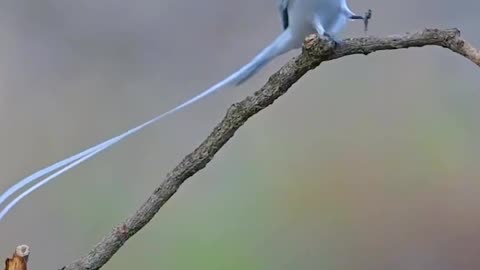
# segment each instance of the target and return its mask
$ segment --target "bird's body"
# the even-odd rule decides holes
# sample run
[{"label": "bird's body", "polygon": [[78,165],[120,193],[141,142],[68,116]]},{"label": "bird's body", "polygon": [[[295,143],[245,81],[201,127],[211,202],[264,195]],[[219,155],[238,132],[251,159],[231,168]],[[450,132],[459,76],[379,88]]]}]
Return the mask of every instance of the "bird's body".
[{"label": "bird's body", "polygon": [[[305,37],[313,33],[317,33],[323,36],[326,33],[333,36],[340,32],[353,14],[347,6],[346,0],[278,0],[278,6],[282,19],[284,30],[289,30],[292,34],[292,44],[295,48],[299,48],[303,43]],[[320,25],[324,30],[319,29]]]},{"label": "bird's body", "polygon": [[247,80],[273,59],[279,55],[291,50],[301,47],[305,37],[313,33],[332,38],[343,29],[348,20],[362,19],[366,22],[367,18],[353,14],[347,6],[346,0],[278,0],[277,4],[282,22],[283,32],[268,46],[264,49],[247,64],[223,80],[203,92],[168,111],[146,122],[115,137],[40,170],[18,182],[0,196],[0,205],[20,189],[39,179],[34,185],[16,197],[0,211],[0,220],[19,201],[35,190],[51,180],[133,134],[165,117],[178,111],[227,86],[232,86],[240,84]]}]

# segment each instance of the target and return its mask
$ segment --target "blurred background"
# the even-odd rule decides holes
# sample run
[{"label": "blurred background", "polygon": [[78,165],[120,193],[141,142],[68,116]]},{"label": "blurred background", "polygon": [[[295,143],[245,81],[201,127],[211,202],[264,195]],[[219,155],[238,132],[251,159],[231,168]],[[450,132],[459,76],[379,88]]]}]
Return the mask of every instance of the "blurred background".
[{"label": "blurred background", "polygon": [[[148,226],[129,241],[103,269],[134,269],[139,267],[161,269],[366,269],[474,269],[480,267],[480,105],[480,78],[478,68],[467,60],[444,49],[428,47],[375,53],[369,56],[352,56],[326,63],[308,74],[272,106],[251,119],[202,171],[188,180]],[[173,107],[198,93],[246,63],[282,30],[274,0],[196,0],[3,0],[0,5],[0,191],[42,167],[111,137]],[[62,176],[21,202],[0,224],[0,258],[7,258],[19,243],[31,246],[30,268],[35,269],[56,269],[84,254],[109,231],[137,208],[180,160],[203,140],[225,113],[228,106],[259,89],[271,74],[299,51],[280,57],[242,87],[227,89],[149,128]],[[361,14],[370,7],[374,12],[369,34],[376,35],[398,34],[428,27],[459,27],[466,39],[480,48],[479,18],[480,2],[475,0],[443,1],[426,0],[418,1],[351,0],[351,9]],[[363,35],[361,22],[351,22],[343,35],[349,37]]]}]

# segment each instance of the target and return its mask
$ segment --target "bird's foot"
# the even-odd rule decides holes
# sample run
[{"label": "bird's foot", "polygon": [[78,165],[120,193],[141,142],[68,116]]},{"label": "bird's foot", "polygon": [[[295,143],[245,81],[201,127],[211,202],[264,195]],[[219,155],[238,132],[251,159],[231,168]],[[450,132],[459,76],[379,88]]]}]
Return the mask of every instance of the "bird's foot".
[{"label": "bird's foot", "polygon": [[329,40],[333,42],[335,48],[340,47],[343,45],[344,45],[345,42],[337,37],[326,32],[322,35],[325,37]]},{"label": "bird's foot", "polygon": [[365,12],[364,16],[354,15],[353,15],[349,18],[352,20],[362,20],[364,23],[364,28],[365,34],[368,30],[368,25],[369,21],[372,17],[372,10],[370,9],[366,12]]}]

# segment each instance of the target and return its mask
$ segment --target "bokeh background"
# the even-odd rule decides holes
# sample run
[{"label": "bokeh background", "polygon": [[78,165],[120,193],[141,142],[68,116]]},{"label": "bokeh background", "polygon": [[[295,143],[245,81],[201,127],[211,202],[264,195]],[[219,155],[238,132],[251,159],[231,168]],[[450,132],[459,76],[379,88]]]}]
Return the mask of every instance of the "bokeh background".
[{"label": "bokeh background", "polygon": [[[326,63],[308,74],[272,106],[248,121],[205,169],[188,180],[148,226],[128,242],[104,269],[305,269],[475,269],[480,267],[480,80],[478,68],[465,59],[441,48],[429,47],[376,53],[369,56],[353,56]],[[40,168],[111,137],[152,117],[193,96],[244,64],[281,31],[274,0],[135,0],[2,0],[0,7],[0,191]],[[16,245],[25,243],[31,246],[30,268],[35,269],[56,269],[85,253],[105,234],[136,209],[182,157],[199,144],[226,112],[226,108],[259,88],[273,72],[299,51],[280,57],[245,85],[223,91],[149,128],[59,178],[20,203],[0,224],[0,257],[10,256]],[[360,14],[369,8],[375,10],[369,34],[378,35],[396,34],[428,27],[459,27],[465,38],[480,48],[479,1],[351,0],[351,8]],[[363,36],[361,23],[353,22],[343,36]]]}]

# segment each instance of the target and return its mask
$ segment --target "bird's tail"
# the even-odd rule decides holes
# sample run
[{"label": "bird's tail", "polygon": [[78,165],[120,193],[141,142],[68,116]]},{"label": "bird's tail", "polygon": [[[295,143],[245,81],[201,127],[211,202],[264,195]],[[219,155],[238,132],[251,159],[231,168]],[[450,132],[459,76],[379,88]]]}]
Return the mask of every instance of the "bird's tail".
[{"label": "bird's tail", "polygon": [[46,167],[19,181],[0,195],[0,205],[4,203],[9,197],[22,188],[41,178],[46,177],[32,186],[16,197],[0,211],[0,220],[22,199],[40,187],[44,185],[53,179],[119,142],[131,135],[167,116],[179,111],[192,104],[227,86],[238,85],[244,82],[252,76],[275,57],[292,49],[292,39],[290,31],[287,29],[268,46],[264,49],[246,65],[237,71],[218,83],[194,97],[184,102],[170,110],[152,119],[117,136],[98,144],[72,156]]},{"label": "bird's tail", "polygon": [[295,47],[293,41],[291,33],[289,29],[287,29],[273,42],[269,46],[264,49],[256,56],[252,60],[252,61],[233,74],[231,75],[232,81],[235,85],[239,85],[246,81],[258,72],[262,68],[266,65],[273,59],[278,56],[294,48]]}]

